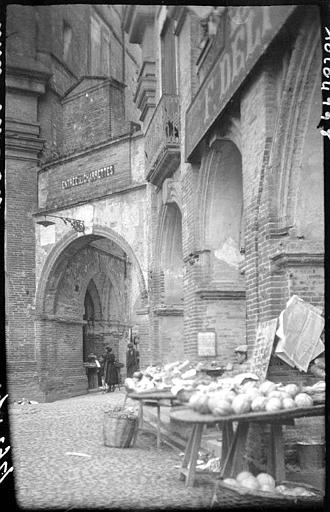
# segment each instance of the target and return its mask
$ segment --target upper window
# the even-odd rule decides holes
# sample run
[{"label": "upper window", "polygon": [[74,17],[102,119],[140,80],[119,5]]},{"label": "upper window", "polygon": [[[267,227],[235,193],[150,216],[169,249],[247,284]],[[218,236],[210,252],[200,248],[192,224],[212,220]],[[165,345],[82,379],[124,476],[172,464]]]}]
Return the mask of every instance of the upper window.
[{"label": "upper window", "polygon": [[93,16],[91,19],[91,40],[90,63],[90,71],[91,75],[103,75],[109,76],[110,72],[110,31],[108,27],[99,17]]},{"label": "upper window", "polygon": [[63,21],[63,55],[64,61],[68,60],[71,48],[72,34],[72,29],[70,25],[65,21]]},{"label": "upper window", "polygon": [[176,94],[176,56],[174,28],[174,23],[172,19],[166,19],[161,35],[161,44],[162,82],[162,93]]}]

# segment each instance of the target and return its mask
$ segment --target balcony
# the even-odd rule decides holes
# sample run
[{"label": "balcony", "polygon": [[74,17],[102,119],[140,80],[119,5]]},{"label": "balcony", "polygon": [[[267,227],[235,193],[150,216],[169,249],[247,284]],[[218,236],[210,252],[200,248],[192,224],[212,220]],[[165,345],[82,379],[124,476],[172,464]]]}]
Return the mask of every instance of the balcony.
[{"label": "balcony", "polygon": [[171,94],[163,94],[154,112],[151,120],[146,132],[145,139],[146,167],[147,174],[146,179],[155,185],[159,187],[165,179],[171,176],[178,166],[180,162],[180,147],[181,137],[179,96]]}]

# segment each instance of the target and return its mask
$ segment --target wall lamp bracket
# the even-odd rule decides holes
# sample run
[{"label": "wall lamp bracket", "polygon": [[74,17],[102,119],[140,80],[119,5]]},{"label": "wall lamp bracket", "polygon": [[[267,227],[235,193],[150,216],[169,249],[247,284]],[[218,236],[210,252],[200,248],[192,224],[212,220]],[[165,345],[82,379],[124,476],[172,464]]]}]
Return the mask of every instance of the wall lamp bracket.
[{"label": "wall lamp bracket", "polygon": [[47,227],[56,223],[52,220],[48,220],[49,217],[54,218],[60,219],[65,223],[63,224],[68,224],[77,232],[85,233],[85,226],[84,221],[77,219],[47,214],[46,216],[45,214],[44,219],[43,219],[36,221],[36,223],[45,227]]}]

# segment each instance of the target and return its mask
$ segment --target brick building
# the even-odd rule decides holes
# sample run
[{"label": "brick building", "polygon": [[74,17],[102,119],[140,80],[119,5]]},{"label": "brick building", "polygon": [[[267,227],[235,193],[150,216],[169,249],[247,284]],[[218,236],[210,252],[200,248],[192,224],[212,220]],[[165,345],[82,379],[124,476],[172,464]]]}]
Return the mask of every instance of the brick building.
[{"label": "brick building", "polygon": [[[317,306],[323,305],[323,176],[322,143],[317,127],[321,101],[320,68],[321,64],[320,25],[318,9],[312,6],[279,6],[238,8],[141,5],[84,5],[7,6],[6,119],[6,292],[8,384],[11,396],[50,400],[86,392],[87,378],[83,363],[90,351],[100,355],[106,345],[112,345],[118,358],[124,362],[126,343],[131,336],[138,335],[141,365],[180,359],[217,358],[225,363],[231,359],[234,346],[247,342],[252,348],[258,322],[276,317],[293,292]],[[73,221],[61,219],[83,220],[84,232],[75,231]],[[215,356],[204,349],[215,338]]]},{"label": "brick building", "polygon": [[[258,323],[277,317],[291,295],[296,294],[316,306],[323,306],[324,292],[323,259],[323,142],[317,129],[321,107],[321,54],[319,10],[316,6],[223,7],[192,6],[128,6],[125,15],[125,27],[131,43],[139,44],[143,51],[136,98],[145,135],[146,179],[155,186],[151,190],[152,213],[150,230],[152,234],[149,289],[150,323],[155,343],[154,349],[160,361],[175,355],[196,359],[204,353],[202,343],[211,343],[215,339],[215,356],[225,363],[231,359],[235,346],[247,342],[250,351],[253,346]],[[284,371],[279,361],[272,361],[271,373]]]}]

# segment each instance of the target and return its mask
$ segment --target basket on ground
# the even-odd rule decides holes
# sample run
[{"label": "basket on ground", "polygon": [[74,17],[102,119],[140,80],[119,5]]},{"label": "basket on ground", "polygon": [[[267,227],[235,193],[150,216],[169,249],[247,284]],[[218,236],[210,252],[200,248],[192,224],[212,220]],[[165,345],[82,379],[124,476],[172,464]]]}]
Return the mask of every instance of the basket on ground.
[{"label": "basket on ground", "polygon": [[319,490],[305,483],[291,482],[280,482],[288,487],[302,487],[309,491],[313,491],[313,496],[300,496],[284,495],[279,493],[254,490],[242,487],[235,487],[224,484],[222,478],[216,482],[214,493],[212,498],[211,507],[226,506],[242,506],[259,507],[263,509],[266,507],[294,507],[297,509],[302,506],[319,506],[323,501],[323,493]]},{"label": "basket on ground", "polygon": [[130,447],[137,428],[137,416],[114,410],[111,410],[104,413],[103,434],[104,440],[104,444],[111,447],[126,448]]}]

